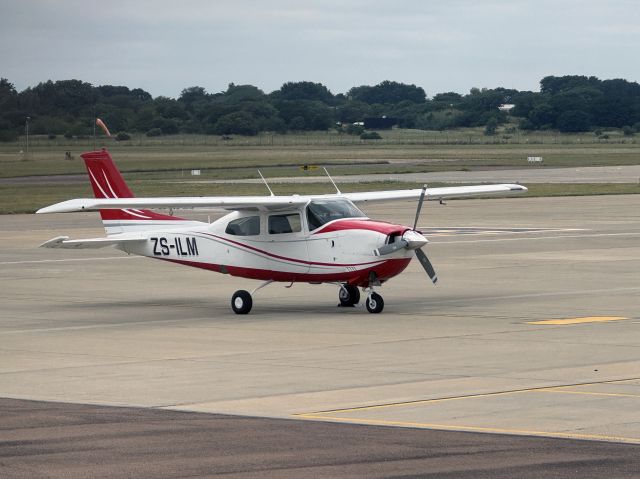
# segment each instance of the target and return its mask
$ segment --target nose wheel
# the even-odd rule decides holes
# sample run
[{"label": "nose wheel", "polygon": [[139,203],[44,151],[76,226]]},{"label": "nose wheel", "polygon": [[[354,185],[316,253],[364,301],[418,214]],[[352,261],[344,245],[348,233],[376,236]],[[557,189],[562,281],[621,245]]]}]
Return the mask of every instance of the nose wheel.
[{"label": "nose wheel", "polygon": [[383,310],[384,306],[384,301],[381,295],[377,294],[379,293],[372,292],[368,297],[365,304],[368,311],[375,314],[379,313]]}]

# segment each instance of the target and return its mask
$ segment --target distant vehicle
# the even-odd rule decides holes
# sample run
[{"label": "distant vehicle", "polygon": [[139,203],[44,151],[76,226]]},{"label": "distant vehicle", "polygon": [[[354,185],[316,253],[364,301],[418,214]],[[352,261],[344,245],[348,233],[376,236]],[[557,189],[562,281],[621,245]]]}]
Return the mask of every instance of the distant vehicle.
[{"label": "distant vehicle", "polygon": [[[101,150],[82,154],[95,197],[69,200],[40,209],[37,213],[52,213],[99,210],[107,237],[83,239],[71,239],[67,236],[56,237],[40,245],[49,248],[95,248],[113,246],[125,252],[244,278],[264,281],[253,292],[273,282],[302,283],[331,283],[339,286],[338,296],[341,306],[355,306],[360,300],[360,287],[366,295],[365,306],[370,313],[380,313],[384,306],[383,298],[376,290],[384,283],[402,272],[415,255],[434,284],[437,280],[436,272],[423,250],[428,241],[416,228],[424,199],[436,199],[480,195],[521,193],[528,190],[519,184],[480,185],[353,193],[338,193],[321,195],[188,197],[135,198],[107,151]],[[413,227],[371,220],[355,204],[410,199],[419,199]],[[206,223],[153,212],[146,208],[194,208],[219,207],[232,212],[212,223]],[[253,307],[252,293],[240,289],[231,297],[231,307],[236,314],[247,314]]]}]

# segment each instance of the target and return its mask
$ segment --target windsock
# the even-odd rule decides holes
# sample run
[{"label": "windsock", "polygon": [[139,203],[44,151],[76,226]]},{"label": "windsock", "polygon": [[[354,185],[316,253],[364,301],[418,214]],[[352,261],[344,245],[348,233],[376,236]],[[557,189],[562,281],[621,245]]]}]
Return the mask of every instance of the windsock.
[{"label": "windsock", "polygon": [[106,125],[100,118],[96,118],[96,125],[100,127],[105,133],[108,137],[111,137],[111,135]]}]

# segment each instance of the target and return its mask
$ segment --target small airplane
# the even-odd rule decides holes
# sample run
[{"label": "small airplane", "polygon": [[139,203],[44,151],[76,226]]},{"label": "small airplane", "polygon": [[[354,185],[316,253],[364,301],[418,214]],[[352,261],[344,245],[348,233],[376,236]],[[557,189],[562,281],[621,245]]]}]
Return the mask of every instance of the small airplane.
[{"label": "small airplane", "polygon": [[[263,282],[251,292],[244,290],[235,291],[231,299],[231,308],[237,315],[251,312],[254,292],[273,282],[318,284],[331,283],[339,287],[338,297],[341,306],[354,306],[360,302],[360,287],[366,295],[365,307],[371,313],[380,313],[384,307],[383,298],[375,289],[402,272],[415,255],[432,282],[437,283],[437,275],[423,248],[429,241],[416,227],[424,199],[441,200],[446,198],[527,192],[527,188],[518,184],[475,185],[371,192],[341,193],[331,178],[336,194],[275,196],[266,182],[270,196],[170,197],[135,198],[108,152],[104,149],[82,154],[95,198],[73,199],[42,208],[36,213],[54,213],[99,210],[107,237],[83,239],[71,239],[67,236],[56,237],[40,245],[48,248],[97,248],[112,246],[129,254],[139,255]],[[369,219],[355,204],[412,199],[419,199],[413,227]],[[155,212],[147,208],[222,208],[232,212],[211,223],[201,222]]]}]

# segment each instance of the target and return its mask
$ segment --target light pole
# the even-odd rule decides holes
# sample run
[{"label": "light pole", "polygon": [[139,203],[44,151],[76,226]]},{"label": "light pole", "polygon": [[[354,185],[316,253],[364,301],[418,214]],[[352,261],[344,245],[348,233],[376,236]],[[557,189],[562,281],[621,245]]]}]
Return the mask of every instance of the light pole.
[{"label": "light pole", "polygon": [[25,129],[26,139],[26,147],[25,149],[26,153],[26,157],[30,156],[29,155],[29,123],[30,117],[26,117]]}]

